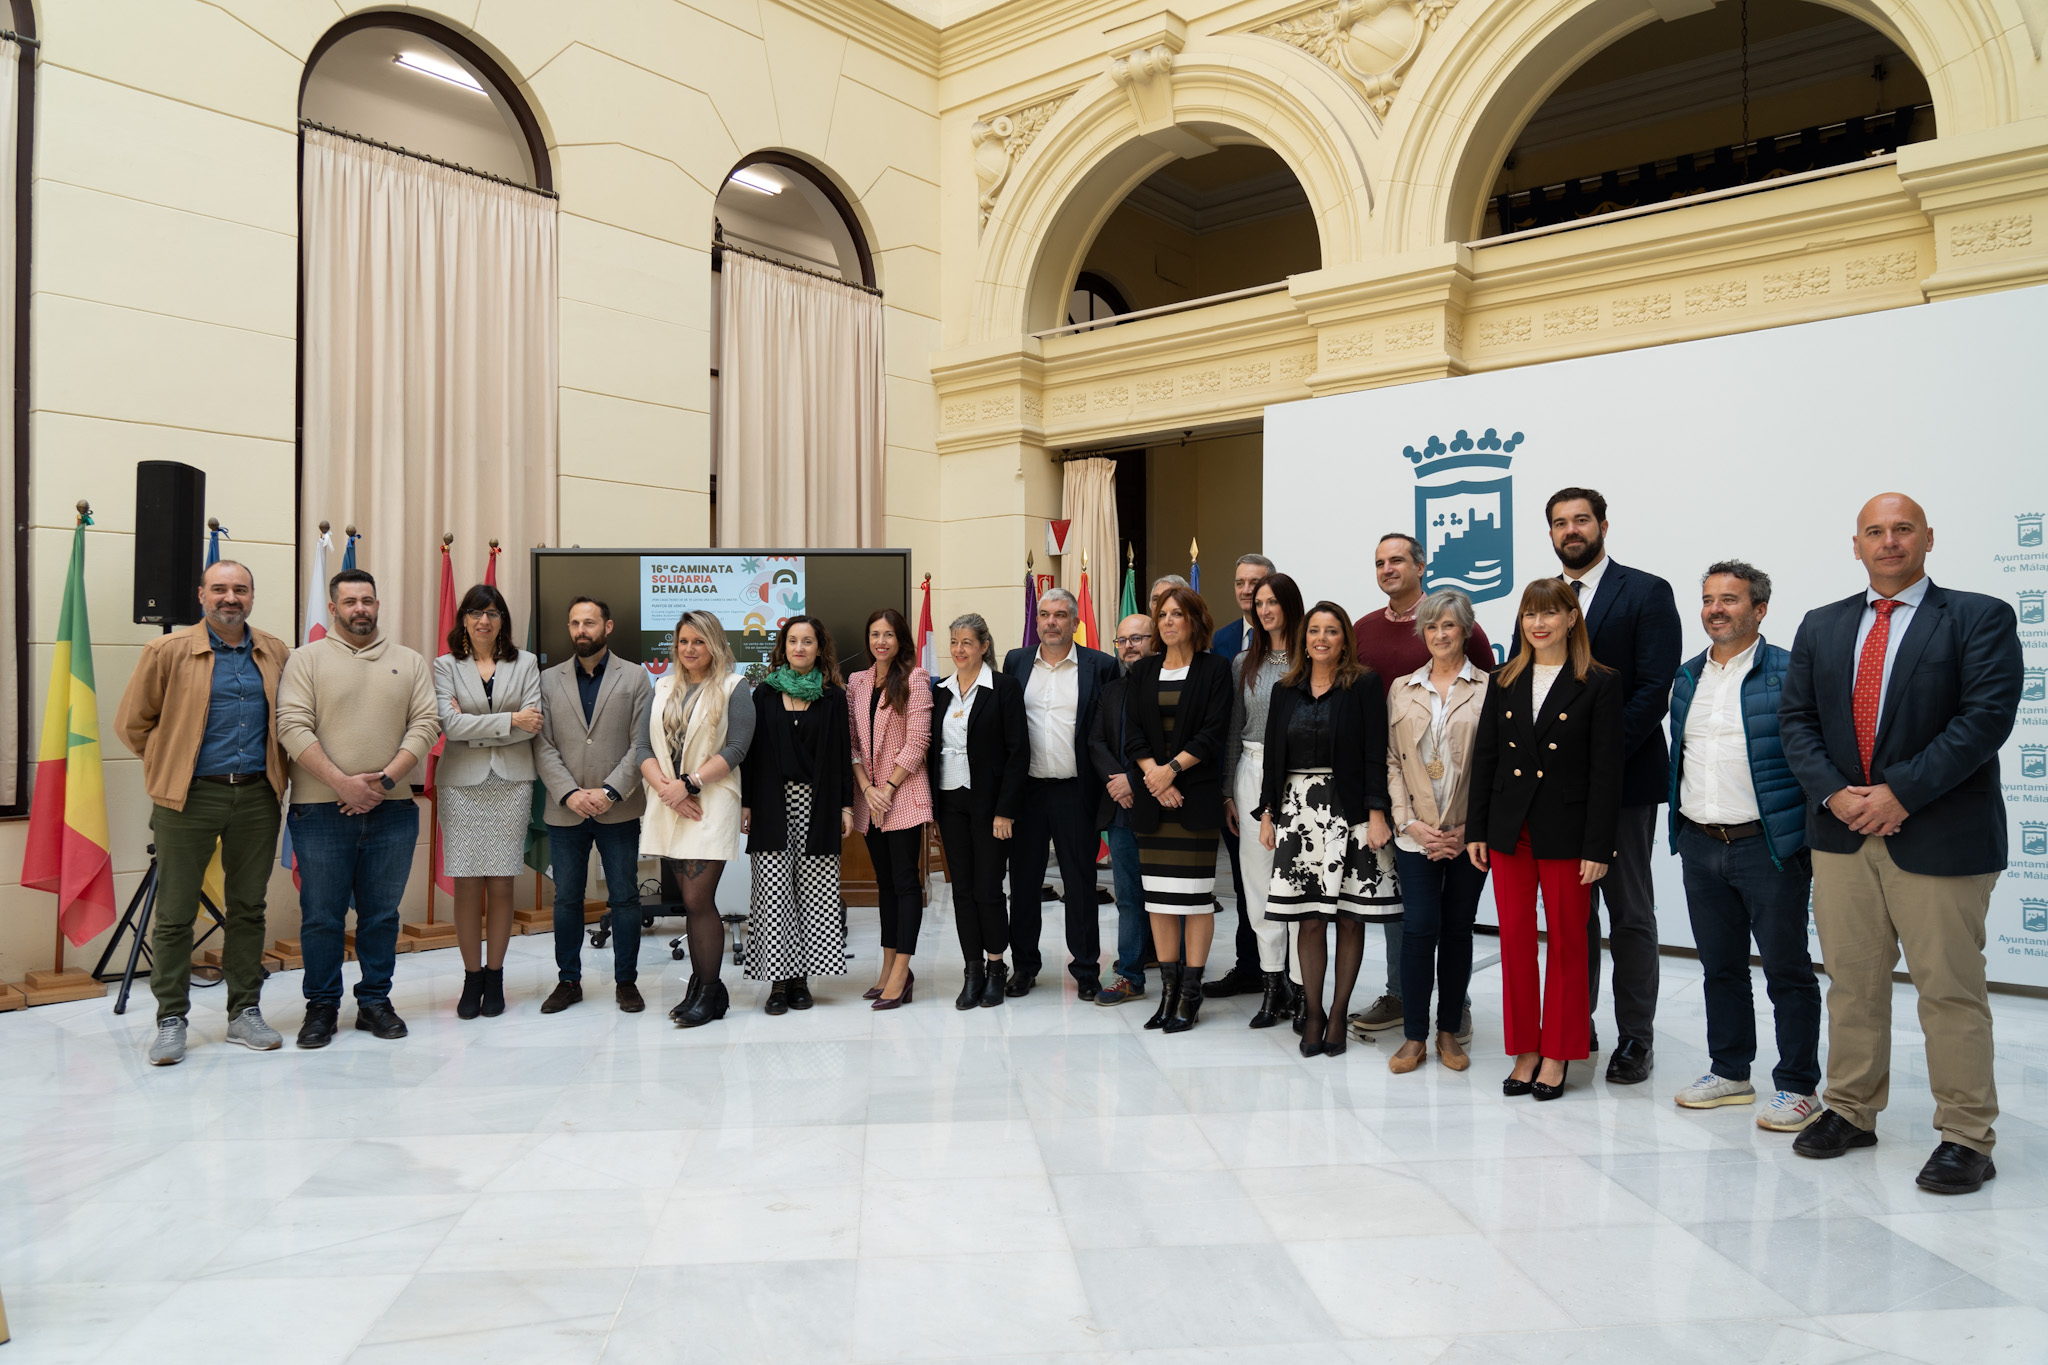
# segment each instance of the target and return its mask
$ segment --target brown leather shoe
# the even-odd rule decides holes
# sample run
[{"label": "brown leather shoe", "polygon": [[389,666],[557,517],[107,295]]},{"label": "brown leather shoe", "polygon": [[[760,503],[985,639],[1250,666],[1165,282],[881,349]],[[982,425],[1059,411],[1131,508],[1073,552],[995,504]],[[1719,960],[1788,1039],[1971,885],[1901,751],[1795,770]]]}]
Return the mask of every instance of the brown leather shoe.
[{"label": "brown leather shoe", "polygon": [[644,998],[635,983],[623,983],[616,986],[615,996],[620,1011],[628,1013],[639,1013],[645,1009]]},{"label": "brown leather shoe", "polygon": [[[1401,1047],[1388,1058],[1388,1069],[1394,1074],[1406,1074],[1418,1069],[1425,1059],[1427,1054],[1419,1042],[1411,1041],[1404,1041]],[[1409,1053],[1411,1046],[1415,1051]]]},{"label": "brown leather shoe", "polygon": [[1447,1034],[1440,1031],[1437,1035],[1435,1049],[1438,1060],[1448,1069],[1461,1072],[1467,1070],[1471,1064],[1469,1057],[1454,1035]]},{"label": "brown leather shoe", "polygon": [[583,990],[579,982],[560,982],[539,1008],[543,1015],[559,1012],[583,1000]]}]

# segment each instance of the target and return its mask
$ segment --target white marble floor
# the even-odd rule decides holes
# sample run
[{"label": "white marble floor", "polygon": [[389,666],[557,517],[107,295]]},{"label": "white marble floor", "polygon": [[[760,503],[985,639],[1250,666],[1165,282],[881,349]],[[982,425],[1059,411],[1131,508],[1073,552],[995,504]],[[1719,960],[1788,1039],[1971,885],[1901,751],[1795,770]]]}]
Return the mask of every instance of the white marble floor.
[{"label": "white marble floor", "polygon": [[[190,1061],[165,1071],[146,1067],[147,996],[123,1019],[97,1001],[0,1016],[0,1286],[15,1337],[0,1365],[105,1360],[272,1362],[880,1361],[1281,1362],[2042,1362],[2048,1353],[2048,1002],[1994,996],[2000,1047],[2000,1176],[1975,1197],[1919,1193],[1911,1180],[1934,1141],[1910,990],[1898,993],[1895,1093],[1876,1151],[1810,1163],[1740,1110],[1681,1112],[1669,1096],[1705,1065],[1697,967],[1666,958],[1656,1076],[1641,1088],[1608,1087],[1579,1068],[1562,1102],[1502,1099],[1497,968],[1475,979],[1475,1068],[1390,1076],[1384,1045],[1303,1061],[1290,1030],[1248,1031],[1249,1001],[1213,1001],[1196,1032],[1171,1038],[1140,1030],[1147,1008],[1085,1006],[1057,986],[993,1011],[954,1012],[953,925],[942,910],[927,917],[918,1003],[875,1015],[857,997],[872,978],[873,913],[855,913],[856,974],[819,988],[816,1010],[765,1018],[756,986],[740,986],[727,1021],[686,1034],[662,1017],[684,984],[661,935],[643,945],[644,1016],[621,1016],[609,1001],[609,952],[585,952],[591,999],[558,1017],[536,1013],[553,976],[549,939],[518,939],[507,966],[511,1011],[496,1021],[454,1019],[461,965],[452,950],[400,959],[397,1000],[413,1036],[392,1044],[346,1029],[327,1052],[258,1055],[224,1045],[220,991],[198,992]],[[288,1037],[301,1017],[295,974],[271,982],[266,1007]]]}]

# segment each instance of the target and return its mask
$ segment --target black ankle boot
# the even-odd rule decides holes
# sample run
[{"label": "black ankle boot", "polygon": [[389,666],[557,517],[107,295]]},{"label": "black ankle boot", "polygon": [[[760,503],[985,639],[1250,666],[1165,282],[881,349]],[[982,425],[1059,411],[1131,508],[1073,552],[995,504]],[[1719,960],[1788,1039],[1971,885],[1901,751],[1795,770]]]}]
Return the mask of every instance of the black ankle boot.
[{"label": "black ankle boot", "polygon": [[694,994],[676,1021],[680,1028],[693,1028],[723,1018],[729,1005],[729,994],[720,979],[706,983],[698,983],[693,976]]},{"label": "black ankle boot", "polygon": [[1008,965],[999,959],[987,961],[984,968],[985,984],[978,1001],[979,1007],[990,1008],[1001,1005],[1006,997],[1006,987],[1008,975]]},{"label": "black ankle boot", "polygon": [[480,1012],[486,1017],[497,1017],[505,1011],[505,1000],[503,992],[503,968],[494,969],[485,967],[480,974],[483,979],[480,1001]]},{"label": "black ankle boot", "polygon": [[483,971],[465,971],[461,994],[456,1009],[458,1017],[465,1020],[476,1018],[479,1013],[483,990]]},{"label": "black ankle boot", "polygon": [[1259,1009],[1250,1020],[1249,1027],[1256,1029],[1270,1028],[1288,1016],[1285,972],[1264,972],[1263,976],[1263,992]]},{"label": "black ankle boot", "polygon": [[1149,1030],[1163,1029],[1172,1018],[1183,970],[1179,963],[1161,963],[1159,968],[1161,979],[1161,992],[1158,1006],[1143,1027]]},{"label": "black ankle boot", "polygon": [[685,998],[669,1011],[669,1017],[678,1023],[684,1015],[698,999],[705,989],[705,983],[693,973],[687,983]]},{"label": "black ankle boot", "polygon": [[962,989],[955,1002],[955,1008],[962,1011],[977,1008],[987,987],[988,970],[981,960],[965,962],[963,972],[964,976]]},{"label": "black ankle boot", "polygon": [[1191,1030],[1196,1024],[1203,997],[1201,990],[1205,966],[1183,966],[1180,972],[1175,998],[1173,1014],[1162,1026],[1162,1032],[1175,1033]]}]

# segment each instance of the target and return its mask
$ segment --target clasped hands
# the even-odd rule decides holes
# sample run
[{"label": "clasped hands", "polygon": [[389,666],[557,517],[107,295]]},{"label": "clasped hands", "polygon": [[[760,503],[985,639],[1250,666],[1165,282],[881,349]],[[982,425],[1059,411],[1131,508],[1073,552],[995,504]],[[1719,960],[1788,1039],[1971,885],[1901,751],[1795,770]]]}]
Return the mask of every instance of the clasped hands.
[{"label": "clasped hands", "polygon": [[380,770],[361,774],[347,775],[334,785],[338,807],[344,815],[361,815],[369,813],[386,799],[387,794],[383,786],[384,772]]},{"label": "clasped hands", "polygon": [[1909,814],[1886,783],[1872,786],[1848,786],[1831,795],[1824,805],[1854,833],[1887,837],[1897,833]]},{"label": "clasped hands", "polygon": [[1450,860],[1463,854],[1466,847],[1463,824],[1445,830],[1417,819],[1408,823],[1403,832],[1412,840],[1420,845],[1430,861]]},{"label": "clasped hands", "polygon": [[1161,806],[1170,809],[1179,809],[1184,803],[1185,797],[1174,784],[1178,774],[1167,765],[1145,760],[1147,765],[1143,772],[1143,779],[1146,789]]},{"label": "clasped hands", "polygon": [[[572,812],[586,818],[595,818],[609,811],[614,803],[608,793],[601,788],[591,789],[579,789],[568,796],[563,804]],[[678,790],[687,791],[678,783],[672,785]]]}]

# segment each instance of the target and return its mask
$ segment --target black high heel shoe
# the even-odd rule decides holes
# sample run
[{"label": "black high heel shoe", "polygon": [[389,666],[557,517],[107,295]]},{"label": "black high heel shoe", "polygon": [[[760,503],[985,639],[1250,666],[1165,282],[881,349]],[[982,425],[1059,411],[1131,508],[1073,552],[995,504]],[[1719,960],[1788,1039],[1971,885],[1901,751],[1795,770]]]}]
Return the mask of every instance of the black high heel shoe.
[{"label": "black high heel shoe", "polygon": [[1304,1005],[1298,1017],[1302,1022],[1302,1039],[1299,1045],[1299,1054],[1305,1058],[1323,1055],[1326,1045],[1324,1037],[1328,1021],[1327,1016]]},{"label": "black high heel shoe", "polygon": [[1557,1085],[1551,1085],[1532,1080],[1529,1087],[1530,1091],[1536,1101],[1549,1101],[1559,1099],[1565,1091],[1569,1077],[1569,1060],[1564,1065],[1564,1070]]},{"label": "black high heel shoe", "polygon": [[1533,1086],[1533,1078],[1526,1080],[1518,1080],[1512,1074],[1502,1080],[1502,1092],[1505,1097],[1518,1097],[1530,1094]]}]

